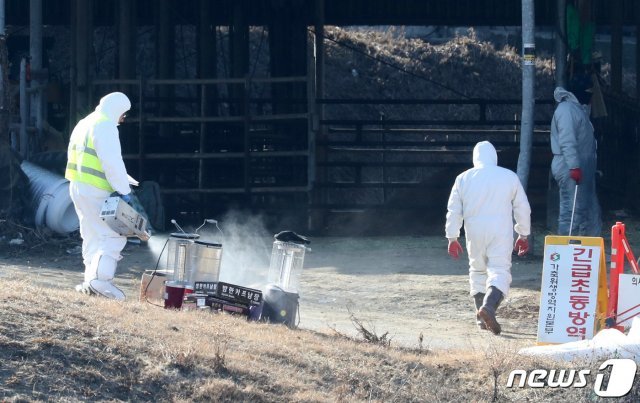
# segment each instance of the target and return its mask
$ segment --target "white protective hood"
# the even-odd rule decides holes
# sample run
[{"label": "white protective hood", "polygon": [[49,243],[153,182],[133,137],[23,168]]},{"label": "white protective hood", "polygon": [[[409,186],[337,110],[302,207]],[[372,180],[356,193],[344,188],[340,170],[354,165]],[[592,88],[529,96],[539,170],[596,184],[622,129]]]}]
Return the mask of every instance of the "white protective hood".
[{"label": "white protective hood", "polygon": [[497,153],[494,147],[490,142],[486,141],[481,141],[475,145],[473,152],[473,163],[476,168],[482,167],[495,166],[497,165]]},{"label": "white protective hood", "polygon": [[[131,190],[129,185],[130,181],[121,154],[121,146],[119,138],[118,123],[120,116],[131,108],[131,104],[127,96],[120,92],[115,92],[102,97],[98,105],[93,112],[79,122],[74,129],[72,134],[72,138],[76,138],[79,136],[84,139],[93,127],[93,134],[94,147],[101,163],[106,177],[113,189],[121,194],[129,194]],[[106,121],[100,121],[100,116],[97,114],[103,114],[109,119]]]},{"label": "white protective hood", "polygon": [[94,109],[98,112],[101,112],[107,116],[111,120],[117,123],[121,115],[131,109],[131,103],[127,96],[120,92],[115,92],[107,95],[101,98],[99,105]]},{"label": "white protective hood", "polygon": [[559,103],[563,101],[569,101],[577,104],[580,105],[579,101],[578,100],[575,96],[574,94],[567,90],[562,87],[556,87],[554,91],[554,100]]}]

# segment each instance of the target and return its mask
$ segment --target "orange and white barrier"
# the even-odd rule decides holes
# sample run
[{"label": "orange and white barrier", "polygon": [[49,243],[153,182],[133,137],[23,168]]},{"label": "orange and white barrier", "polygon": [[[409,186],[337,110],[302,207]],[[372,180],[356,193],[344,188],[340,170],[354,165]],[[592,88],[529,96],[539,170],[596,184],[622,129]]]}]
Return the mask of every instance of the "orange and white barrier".
[{"label": "orange and white barrier", "polygon": [[[640,315],[640,272],[637,262],[628,242],[625,232],[625,225],[619,221],[612,227],[611,248],[611,262],[609,278],[609,292],[607,316],[605,323],[607,328],[616,328],[620,330],[629,325],[631,318]],[[634,273],[633,275],[624,274],[625,258],[629,263]]]}]

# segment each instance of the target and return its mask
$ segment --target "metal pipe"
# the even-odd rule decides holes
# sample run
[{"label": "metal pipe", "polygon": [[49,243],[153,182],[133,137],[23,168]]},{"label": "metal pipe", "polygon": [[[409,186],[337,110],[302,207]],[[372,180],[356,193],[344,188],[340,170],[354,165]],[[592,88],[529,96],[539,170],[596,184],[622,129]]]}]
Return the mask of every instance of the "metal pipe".
[{"label": "metal pipe", "polygon": [[31,198],[30,206],[34,215],[34,221],[37,227],[41,227],[45,226],[59,234],[66,235],[79,229],[79,221],[69,194],[69,181],[63,177],[38,166],[27,161],[21,162],[21,168],[29,180],[29,187]]}]

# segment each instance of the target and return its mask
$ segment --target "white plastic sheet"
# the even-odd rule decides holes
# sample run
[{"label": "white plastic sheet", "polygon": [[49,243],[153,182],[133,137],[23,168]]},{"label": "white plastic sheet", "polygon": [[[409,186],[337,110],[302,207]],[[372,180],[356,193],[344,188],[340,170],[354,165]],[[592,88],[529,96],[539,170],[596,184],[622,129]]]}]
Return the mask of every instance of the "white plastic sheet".
[{"label": "white plastic sheet", "polygon": [[596,360],[612,358],[624,358],[633,359],[636,363],[640,363],[640,317],[635,317],[627,335],[615,329],[604,329],[599,332],[590,340],[584,340],[554,345],[537,346],[521,349],[518,353],[523,355],[534,356],[566,361],[581,360]]}]

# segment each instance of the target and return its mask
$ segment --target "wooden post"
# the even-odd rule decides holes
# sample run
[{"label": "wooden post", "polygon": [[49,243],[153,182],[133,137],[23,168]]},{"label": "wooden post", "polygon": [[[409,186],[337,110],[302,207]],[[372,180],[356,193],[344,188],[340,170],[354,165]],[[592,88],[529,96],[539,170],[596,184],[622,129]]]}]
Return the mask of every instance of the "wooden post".
[{"label": "wooden post", "polygon": [[[325,162],[327,159],[326,145],[317,146],[316,142],[322,142],[327,140],[327,134],[324,126],[319,122],[325,118],[325,107],[323,103],[318,103],[314,102],[315,109],[309,111],[313,116],[311,133],[315,134],[313,141],[313,146],[309,150],[313,165],[313,176],[309,178],[310,182],[310,199],[313,204],[326,204],[326,191],[316,186],[317,182],[326,183],[326,167],[318,168],[318,162]],[[319,100],[324,100],[324,63],[325,57],[324,53],[325,21],[325,0],[315,0],[315,16],[314,27],[315,33],[314,50],[315,62],[313,71],[314,75],[308,78],[316,81],[313,87],[315,94],[309,94]],[[308,230],[318,232],[323,230],[326,224],[326,219],[327,213],[325,208],[314,208],[309,210],[309,217]],[[315,153],[312,158],[311,153]]]},{"label": "wooden post", "polygon": [[[234,2],[233,9],[233,23],[230,30],[230,48],[231,78],[240,78],[244,77],[248,74],[249,52],[249,26],[246,17],[246,13],[247,5],[246,0],[239,0]],[[245,90],[243,85],[231,84],[231,89],[228,94],[236,101],[232,103],[232,113],[238,115],[245,113],[244,104],[244,98]]]},{"label": "wooden post", "polygon": [[[298,2],[289,0],[272,9],[273,16],[269,25],[269,39],[271,56],[270,61],[270,66],[272,77],[302,76],[307,73],[306,63],[307,59],[306,51],[307,43],[307,28],[302,22],[302,10]],[[302,110],[286,100],[294,98],[304,98],[303,94],[305,90],[296,83],[289,83],[283,84],[279,83],[272,86],[272,96],[274,100],[274,113],[296,113]]]},{"label": "wooden post", "polygon": [[[119,0],[118,7],[118,77],[122,79],[126,79],[135,78],[136,71],[135,66],[136,57],[135,50],[135,45],[137,33],[136,25],[135,12],[136,0]],[[128,93],[128,90],[122,90]]]},{"label": "wooden post", "polygon": [[[0,131],[5,134],[0,137],[0,148],[9,144],[15,149],[17,149],[18,140],[14,133],[10,132],[10,113],[11,105],[10,100],[8,75],[9,67],[8,52],[6,44],[5,17],[5,0],[0,0]],[[11,139],[10,134],[13,136]]]},{"label": "wooden post", "polygon": [[[208,0],[199,0],[199,17],[197,29],[198,45],[198,75],[199,79],[213,78],[217,78],[217,54],[216,27],[212,22],[212,17],[211,2]],[[203,118],[215,115],[216,86],[203,84],[200,87],[200,116]],[[211,132],[213,125],[201,121],[199,127],[199,145],[200,155],[203,155],[207,150],[207,138],[213,136]],[[200,159],[198,170],[198,187],[201,189],[205,188],[209,182],[209,177],[206,163],[204,159]],[[207,195],[204,193],[200,193],[200,202],[204,209],[203,214],[208,217],[211,203],[207,203]]]},{"label": "wooden post", "polygon": [[145,116],[142,112],[142,108],[144,104],[144,92],[145,82],[141,75],[139,79],[138,91],[138,103],[140,110],[139,109],[138,128],[138,174],[141,181],[144,176],[143,170],[144,166],[145,151],[144,136],[144,131],[143,129]]},{"label": "wooden post", "polygon": [[216,65],[217,55],[216,28],[212,21],[212,15],[211,4],[209,0],[200,0],[199,5],[198,36],[198,78],[214,78],[217,76]]},{"label": "wooden post", "polygon": [[71,27],[70,50],[70,55],[71,59],[69,73],[70,78],[69,89],[69,110],[67,126],[71,131],[77,121],[76,119],[77,111],[77,102],[75,89],[77,88],[77,68],[75,63],[77,56],[77,45],[75,31],[77,28],[77,6],[73,0],[70,7],[70,21]]},{"label": "wooden post", "polygon": [[[313,49],[308,49],[307,76],[307,137],[307,203],[310,204],[313,202],[313,185],[315,181],[316,171],[316,142],[317,124],[315,123],[317,107],[315,103],[316,96],[315,87],[315,56],[314,58],[315,45]],[[314,212],[310,205],[307,211],[307,229],[312,230],[314,223],[312,216]]]},{"label": "wooden post", "polygon": [[620,94],[622,91],[622,48],[623,34],[622,30],[623,26],[623,9],[622,0],[611,0],[611,11],[612,15],[611,28],[611,87],[613,92]]},{"label": "wooden post", "polygon": [[74,127],[78,120],[89,112],[90,108],[89,89],[89,48],[92,44],[93,40],[93,29],[92,18],[93,0],[75,0],[75,28],[74,32],[75,58],[75,75],[71,74],[75,79],[75,84],[70,91],[75,92],[75,99],[73,103],[74,108],[71,112],[72,120],[69,127]]},{"label": "wooden post", "polygon": [[44,99],[42,86],[46,84],[42,72],[43,65],[42,61],[43,51],[43,23],[42,0],[30,0],[30,21],[29,28],[30,50],[30,61],[31,77],[30,88],[35,90],[30,94],[31,105],[30,112],[35,121],[35,125],[38,133],[37,142],[42,142],[44,115]]},{"label": "wooden post", "polygon": [[567,52],[566,37],[567,33],[566,24],[566,0],[556,0],[556,23],[555,46],[555,64],[556,68],[555,73],[555,86],[561,86],[566,88],[566,62]]},{"label": "wooden post", "polygon": [[[156,69],[158,78],[163,79],[169,79],[174,78],[174,57],[175,53],[174,38],[175,35],[170,0],[158,0],[157,5],[156,24],[157,40],[156,44],[157,56]],[[159,110],[158,112],[160,116],[166,116],[170,114],[172,104],[170,104],[174,90],[174,85],[159,84],[155,91],[158,98]],[[159,125],[159,136],[167,136],[167,125]]]},{"label": "wooden post", "polygon": [[635,47],[636,59],[635,65],[636,73],[636,100],[640,103],[640,4],[635,4],[635,14],[636,36],[636,49]]},{"label": "wooden post", "polygon": [[250,111],[249,106],[250,100],[251,82],[250,77],[247,73],[245,77],[243,100],[244,106],[243,105],[244,113],[244,154],[244,183],[245,193],[248,197],[247,201],[249,201],[251,189],[251,157],[250,152],[251,152]]}]

